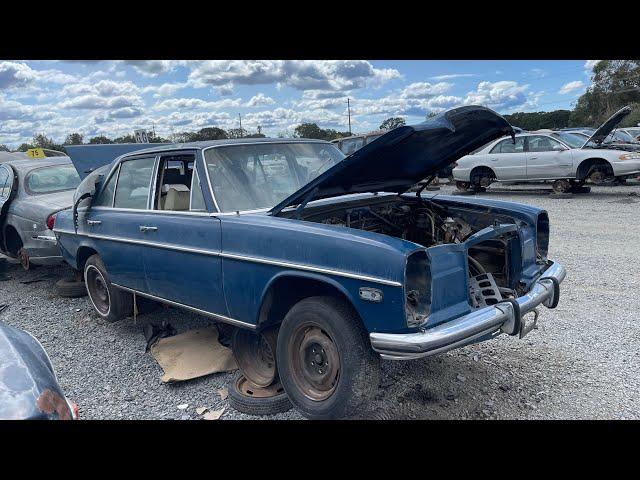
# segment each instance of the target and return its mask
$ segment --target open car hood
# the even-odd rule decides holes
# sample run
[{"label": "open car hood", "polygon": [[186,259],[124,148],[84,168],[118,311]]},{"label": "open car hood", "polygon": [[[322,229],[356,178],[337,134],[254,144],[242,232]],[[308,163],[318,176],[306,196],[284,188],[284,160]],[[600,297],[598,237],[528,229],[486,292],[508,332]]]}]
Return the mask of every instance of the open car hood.
[{"label": "open car hood", "polygon": [[502,116],[487,108],[479,106],[465,106],[446,111],[418,125],[395,128],[355,152],[301,188],[272,209],[270,213],[275,216],[284,208],[311,200],[344,194],[381,191],[403,193],[420,181],[488,142],[505,135],[515,135],[511,126]]},{"label": "open car hood", "polygon": [[67,152],[81,179],[84,179],[89,173],[102,166],[109,164],[116,158],[127,153],[139,150],[151,148],[158,145],[163,145],[156,143],[130,143],[126,144],[108,144],[86,145],[65,145],[64,147]]},{"label": "open car hood", "polygon": [[630,114],[632,110],[630,106],[625,106],[614,114],[601,125],[585,143],[582,148],[586,147],[590,143],[592,142],[598,145],[602,144],[607,137],[619,124],[624,118]]}]

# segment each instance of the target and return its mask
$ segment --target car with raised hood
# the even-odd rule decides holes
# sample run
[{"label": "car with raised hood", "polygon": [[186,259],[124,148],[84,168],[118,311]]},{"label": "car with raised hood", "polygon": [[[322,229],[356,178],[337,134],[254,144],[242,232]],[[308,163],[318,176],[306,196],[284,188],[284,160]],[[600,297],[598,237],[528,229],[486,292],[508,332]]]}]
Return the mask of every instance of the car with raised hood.
[{"label": "car with raised hood", "polygon": [[80,182],[80,178],[69,157],[58,152],[59,156],[42,158],[22,158],[15,155],[11,158],[0,159],[0,252],[12,258],[19,258],[23,267],[28,270],[31,265],[51,265],[61,263],[62,257],[57,246],[57,239],[51,229],[56,213],[71,206],[75,190]]},{"label": "car with raised hood", "polygon": [[237,328],[231,345],[246,378],[255,385],[267,386],[279,380],[291,401],[307,418],[339,418],[360,414],[378,385],[380,359],[403,360],[420,358],[505,334],[522,337],[537,325],[537,306],[556,307],[565,268],[548,259],[549,217],[543,209],[504,201],[407,192],[417,182],[491,140],[514,133],[507,121],[490,109],[468,105],[445,112],[418,125],[398,127],[346,157],[329,142],[303,139],[242,139],[166,145],[126,154],[87,175],[76,191],[75,208],[57,214],[54,230],[66,262],[84,274],[90,299],[98,315],[109,322],[129,316],[139,296],[190,310]]},{"label": "car with raised hood", "polygon": [[604,143],[619,123],[632,111],[630,107],[624,107],[612,116],[587,138],[571,131],[549,131],[528,132],[516,135],[514,139],[496,139],[477,151],[458,160],[452,174],[459,190],[481,190],[494,182],[528,182],[553,181],[553,189],[558,193],[586,191],[584,184],[588,181],[595,184],[610,183],[637,176],[640,171],[640,152],[636,144]]},{"label": "car with raised hood", "polygon": [[67,399],[57,380],[53,366],[46,352],[38,340],[28,332],[11,326],[0,320],[0,420],[69,420],[78,418],[78,410],[77,405]]}]

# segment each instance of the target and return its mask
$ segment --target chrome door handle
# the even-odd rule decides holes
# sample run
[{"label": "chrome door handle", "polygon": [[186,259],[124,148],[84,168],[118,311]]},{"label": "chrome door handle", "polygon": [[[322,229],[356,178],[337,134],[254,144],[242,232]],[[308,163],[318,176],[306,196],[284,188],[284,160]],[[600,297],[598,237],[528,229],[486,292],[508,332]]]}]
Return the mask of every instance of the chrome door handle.
[{"label": "chrome door handle", "polygon": [[531,161],[532,160],[538,159],[538,157],[530,157]]},{"label": "chrome door handle", "polygon": [[102,222],[99,220],[87,220],[86,223],[91,226],[96,225],[100,225]]},{"label": "chrome door handle", "polygon": [[154,226],[140,226],[139,229],[142,232],[154,231],[154,232],[158,230],[158,228]]}]

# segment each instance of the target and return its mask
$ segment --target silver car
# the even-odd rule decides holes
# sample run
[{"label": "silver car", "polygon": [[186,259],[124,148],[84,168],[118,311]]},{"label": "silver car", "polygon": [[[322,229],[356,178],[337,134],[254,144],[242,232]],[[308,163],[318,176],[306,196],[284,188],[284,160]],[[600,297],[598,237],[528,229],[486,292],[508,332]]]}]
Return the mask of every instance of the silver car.
[{"label": "silver car", "polygon": [[553,181],[553,190],[559,193],[572,191],[578,193],[589,191],[584,185],[588,181],[595,184],[622,182],[627,178],[637,176],[640,172],[640,151],[637,145],[626,143],[604,143],[614,129],[632,110],[626,106],[615,114],[589,137],[578,132],[542,130],[515,135],[514,139],[506,138],[496,140],[458,160],[452,174],[459,190],[481,190],[494,182],[528,182]]},{"label": "silver car", "polygon": [[80,178],[69,158],[64,156],[38,159],[0,159],[0,252],[12,258],[19,258],[23,267],[28,270],[31,265],[50,265],[60,263],[62,259],[52,227],[57,212],[72,206],[74,191],[80,182]]}]

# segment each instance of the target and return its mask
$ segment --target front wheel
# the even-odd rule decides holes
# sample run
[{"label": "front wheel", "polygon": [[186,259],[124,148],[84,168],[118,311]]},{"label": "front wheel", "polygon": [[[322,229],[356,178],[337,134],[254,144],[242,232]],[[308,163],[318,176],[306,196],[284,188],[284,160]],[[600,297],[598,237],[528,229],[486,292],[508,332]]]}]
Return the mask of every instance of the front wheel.
[{"label": "front wheel", "polygon": [[380,358],[370,347],[367,333],[356,314],[348,304],[331,297],[311,297],[298,302],[286,315],[280,327],[277,344],[277,360],[280,379],[291,402],[306,417],[316,419],[346,418],[361,412],[362,407],[372,398],[377,388],[380,372]]},{"label": "front wheel", "polygon": [[84,276],[87,292],[96,312],[104,319],[108,322],[115,322],[132,314],[133,306],[132,295],[121,290],[113,286],[109,280],[108,274],[100,256],[96,254],[91,256],[86,262],[84,270]]}]

